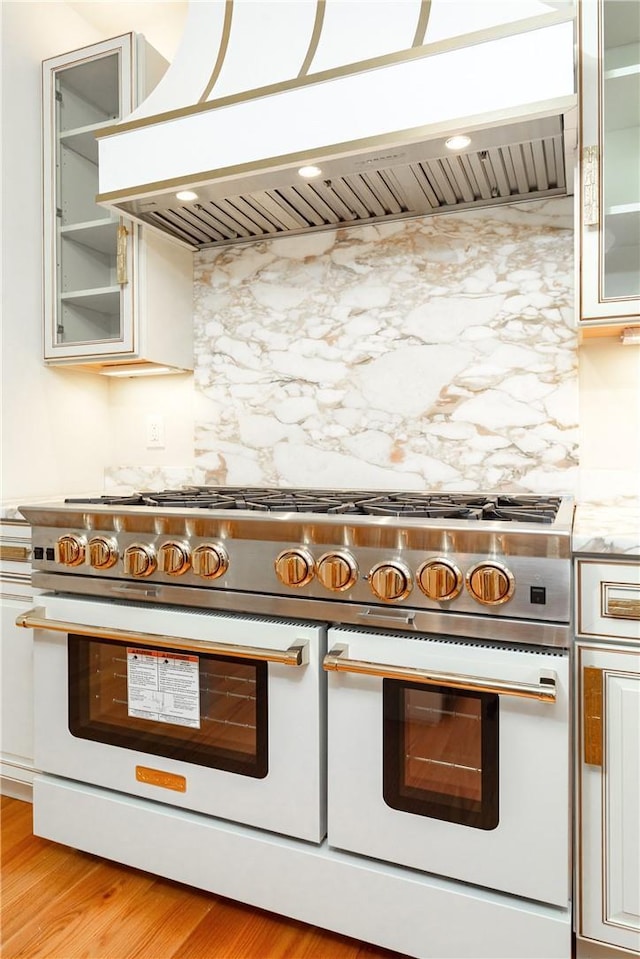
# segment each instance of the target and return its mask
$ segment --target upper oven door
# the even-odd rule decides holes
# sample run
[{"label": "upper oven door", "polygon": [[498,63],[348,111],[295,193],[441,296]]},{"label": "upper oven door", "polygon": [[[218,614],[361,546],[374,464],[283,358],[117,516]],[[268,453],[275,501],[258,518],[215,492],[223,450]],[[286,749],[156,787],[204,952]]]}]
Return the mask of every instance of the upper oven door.
[{"label": "upper oven door", "polygon": [[324,628],[271,620],[43,595],[34,644],[36,767],[46,772],[317,842],[324,837],[324,676],[320,663],[326,644]]},{"label": "upper oven door", "polygon": [[570,895],[569,690],[568,654],[539,648],[534,651],[435,637],[377,634],[356,630],[329,630],[328,747],[328,837],[329,845],[447,877],[566,907]]}]

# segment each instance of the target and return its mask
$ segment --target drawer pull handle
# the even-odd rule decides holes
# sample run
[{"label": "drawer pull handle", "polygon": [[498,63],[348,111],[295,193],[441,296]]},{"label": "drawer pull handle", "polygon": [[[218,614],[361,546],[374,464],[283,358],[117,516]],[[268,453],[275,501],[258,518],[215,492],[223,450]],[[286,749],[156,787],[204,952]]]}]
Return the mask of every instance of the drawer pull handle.
[{"label": "drawer pull handle", "polygon": [[323,667],[326,671],[345,672],[437,686],[441,685],[459,689],[529,698],[552,703],[556,701],[556,675],[553,671],[541,670],[539,684],[533,684],[477,677],[461,674],[433,671],[415,667],[399,667],[394,665],[374,663],[346,658],[348,646],[338,645],[327,653],[323,661]]},{"label": "drawer pull handle", "polygon": [[0,546],[0,562],[27,562],[30,560],[31,552],[29,547],[9,545],[4,544]]},{"label": "drawer pull handle", "polygon": [[632,599],[608,598],[606,605],[606,615],[613,618],[625,619],[640,620],[640,599]]},{"label": "drawer pull handle", "polygon": [[179,637],[100,627],[47,619],[45,608],[37,607],[18,616],[15,624],[21,627],[55,631],[99,639],[106,639],[119,642],[126,645],[179,649],[197,654],[216,654],[263,661],[292,666],[306,665],[308,661],[307,643],[301,641],[285,650],[256,647],[195,640]]}]

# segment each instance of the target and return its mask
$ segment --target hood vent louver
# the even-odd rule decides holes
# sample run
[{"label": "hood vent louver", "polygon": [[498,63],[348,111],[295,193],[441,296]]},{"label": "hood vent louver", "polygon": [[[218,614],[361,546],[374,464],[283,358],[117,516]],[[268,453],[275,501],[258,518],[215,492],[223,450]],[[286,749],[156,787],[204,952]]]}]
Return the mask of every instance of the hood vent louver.
[{"label": "hood vent louver", "polygon": [[355,160],[354,166],[372,166],[365,171],[270,189],[249,190],[241,194],[223,196],[158,210],[144,210],[141,203],[138,215],[143,221],[182,241],[201,248],[245,242],[251,240],[429,214],[444,213],[481,206],[489,206],[567,193],[561,126],[558,120],[547,121],[549,134],[533,140],[524,140],[464,154],[428,157],[421,161],[375,169],[374,162]]}]

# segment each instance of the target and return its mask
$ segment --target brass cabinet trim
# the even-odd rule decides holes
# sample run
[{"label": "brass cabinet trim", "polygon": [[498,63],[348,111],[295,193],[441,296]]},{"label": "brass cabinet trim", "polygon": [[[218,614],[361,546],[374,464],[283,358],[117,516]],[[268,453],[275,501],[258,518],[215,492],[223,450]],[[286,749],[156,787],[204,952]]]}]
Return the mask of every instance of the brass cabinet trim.
[{"label": "brass cabinet trim", "polygon": [[585,764],[603,767],[603,670],[595,667],[584,667],[583,672],[583,755]]},{"label": "brass cabinet trim", "polygon": [[31,558],[31,548],[26,546],[9,545],[4,543],[0,545],[0,562],[29,562]]},{"label": "brass cabinet trim", "polygon": [[[592,624],[590,630],[585,627],[583,580],[584,570],[588,567],[616,566],[622,570],[634,567],[635,563],[619,559],[602,557],[598,559],[578,558],[576,568],[576,630],[578,637],[593,640],[613,640],[617,642],[637,644],[638,640],[618,632],[612,632],[596,631],[597,623]],[[601,599],[600,619],[624,622],[624,617],[605,614]],[[610,585],[615,585],[632,588],[637,588],[637,584],[630,582],[606,582]],[[604,581],[600,580],[601,588]]]}]

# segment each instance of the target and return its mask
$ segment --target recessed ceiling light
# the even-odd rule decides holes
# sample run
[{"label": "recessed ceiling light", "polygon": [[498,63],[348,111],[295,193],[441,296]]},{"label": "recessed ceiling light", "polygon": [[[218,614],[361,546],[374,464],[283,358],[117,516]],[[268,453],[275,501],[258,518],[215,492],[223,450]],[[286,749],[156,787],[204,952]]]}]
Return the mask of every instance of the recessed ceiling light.
[{"label": "recessed ceiling light", "polygon": [[305,178],[313,178],[320,175],[322,172],[320,168],[314,165],[307,165],[309,166],[304,166],[297,171],[299,175]]},{"label": "recessed ceiling light", "polygon": [[470,136],[462,135],[457,135],[449,138],[445,141],[445,146],[451,150],[460,150],[466,148],[471,142]]},{"label": "recessed ceiling light", "polygon": [[184,190],[176,193],[176,198],[182,201],[192,201],[198,199],[198,194],[192,191],[188,190]]}]

